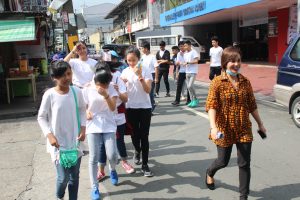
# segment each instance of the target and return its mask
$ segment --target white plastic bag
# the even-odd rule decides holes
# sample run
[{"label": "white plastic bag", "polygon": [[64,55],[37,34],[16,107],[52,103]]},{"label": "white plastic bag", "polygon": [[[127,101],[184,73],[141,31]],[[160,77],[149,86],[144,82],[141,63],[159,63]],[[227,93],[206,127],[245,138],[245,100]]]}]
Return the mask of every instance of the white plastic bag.
[{"label": "white plastic bag", "polygon": [[53,0],[50,5],[49,7],[49,11],[52,12],[57,12],[57,10],[63,6],[68,0]]}]

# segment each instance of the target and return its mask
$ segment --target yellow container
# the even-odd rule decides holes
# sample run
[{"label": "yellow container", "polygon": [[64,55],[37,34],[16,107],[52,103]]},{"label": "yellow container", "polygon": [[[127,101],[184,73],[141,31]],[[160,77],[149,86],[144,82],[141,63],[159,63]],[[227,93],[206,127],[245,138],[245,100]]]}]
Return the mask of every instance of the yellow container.
[{"label": "yellow container", "polygon": [[19,63],[20,71],[21,72],[27,72],[28,70],[28,59],[20,59]]}]

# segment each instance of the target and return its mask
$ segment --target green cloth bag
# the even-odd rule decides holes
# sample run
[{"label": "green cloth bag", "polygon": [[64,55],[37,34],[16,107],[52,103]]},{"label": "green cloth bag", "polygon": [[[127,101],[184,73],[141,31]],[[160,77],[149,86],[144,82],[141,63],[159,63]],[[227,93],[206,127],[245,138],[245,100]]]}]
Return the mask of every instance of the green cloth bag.
[{"label": "green cloth bag", "polygon": [[[65,150],[59,150],[60,158],[60,165],[64,167],[65,168],[70,168],[76,165],[77,163],[78,157],[78,153],[79,141],[77,141],[75,146],[73,149]],[[78,135],[80,132],[80,125],[79,110],[78,105],[77,96],[73,87],[71,85],[71,90],[72,90],[75,101],[76,109],[76,114],[78,126]]]}]

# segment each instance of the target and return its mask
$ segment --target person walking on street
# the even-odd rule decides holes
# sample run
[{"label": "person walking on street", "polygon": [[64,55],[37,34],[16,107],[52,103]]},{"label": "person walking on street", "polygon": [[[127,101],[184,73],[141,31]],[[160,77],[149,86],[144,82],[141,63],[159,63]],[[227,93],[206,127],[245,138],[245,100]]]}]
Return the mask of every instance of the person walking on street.
[{"label": "person walking on street", "polygon": [[[47,152],[49,152],[52,160],[56,169],[56,198],[59,200],[64,200],[65,191],[68,185],[69,200],[77,200],[78,196],[80,166],[81,162],[81,157],[83,154],[81,144],[79,141],[83,141],[85,138],[86,121],[85,106],[81,90],[75,87],[70,86],[72,79],[72,73],[70,65],[68,63],[61,60],[52,63],[51,68],[51,76],[55,82],[56,86],[47,90],[44,94],[38,114],[38,121],[43,133],[47,139]],[[70,160],[73,162],[69,163],[61,162],[64,157],[62,153],[66,150],[74,153],[76,160]]]},{"label": "person walking on street", "polygon": [[[74,47],[72,51],[64,58],[64,61],[68,62],[70,65],[73,73],[73,77],[72,84],[76,86],[82,89],[82,88],[86,86],[91,82],[95,72],[95,66],[97,62],[96,60],[87,57],[87,48],[85,43],[83,42],[78,42]],[[78,58],[71,58],[76,55],[78,55]]]},{"label": "person walking on street", "polygon": [[[108,68],[112,73],[112,83],[114,87],[118,94],[118,97],[116,105],[117,108],[114,113],[115,119],[117,126],[116,139],[118,152],[121,159],[121,165],[126,172],[126,173],[130,174],[135,172],[134,168],[130,164],[127,160],[127,154],[126,147],[124,139],[126,124],[125,109],[125,103],[127,102],[128,98],[126,87],[124,81],[120,77],[121,73],[118,70],[122,63],[118,61],[120,56],[116,52],[112,50],[111,53],[111,62],[105,62],[109,65],[103,65],[110,68]],[[106,153],[105,145],[103,143],[100,148],[100,158],[99,163],[100,163],[98,171],[97,178],[99,181],[105,178],[105,167],[107,158]]]},{"label": "person walking on street", "polygon": [[118,176],[116,171],[117,159],[116,134],[117,126],[113,111],[114,112],[116,108],[116,102],[118,97],[118,93],[114,88],[113,84],[111,84],[112,76],[111,72],[105,64],[99,62],[96,66],[96,71],[93,82],[87,87],[83,88],[83,96],[87,109],[86,113],[87,115],[87,129],[86,129],[89,145],[89,174],[92,188],[91,193],[91,200],[100,200],[100,193],[98,187],[99,186],[97,178],[98,164],[101,155],[101,146],[105,144],[105,149],[106,155],[109,161],[110,171],[110,180],[113,185],[118,185]]},{"label": "person walking on street", "polygon": [[212,46],[210,49],[209,55],[210,57],[210,66],[209,79],[212,80],[213,80],[215,76],[219,76],[221,73],[221,58],[223,49],[218,44],[218,37],[216,36],[214,36],[211,38]]},{"label": "person walking on street", "polygon": [[166,89],[166,93],[165,97],[170,97],[170,88],[168,79],[170,64],[170,53],[169,51],[165,49],[166,43],[163,41],[161,41],[159,45],[160,45],[160,50],[157,52],[156,57],[157,61],[159,65],[159,70],[158,79],[156,85],[156,94],[157,98],[159,96],[160,84],[161,78],[163,77]]},{"label": "person walking on street", "polygon": [[176,63],[177,61],[177,55],[179,51],[180,51],[178,46],[172,46],[172,52],[173,56],[172,57],[171,62],[173,66],[173,75],[172,73],[175,85],[177,85],[176,73],[177,67]]},{"label": "person walking on street", "polygon": [[184,61],[185,61],[183,65],[186,67],[186,82],[189,93],[191,100],[191,101],[188,105],[188,107],[194,108],[192,107],[197,107],[199,103],[199,101],[196,96],[196,93],[194,87],[194,83],[196,76],[198,72],[198,61],[200,56],[199,55],[191,46],[191,42],[189,41],[185,41],[184,47],[186,51],[184,54]]},{"label": "person walking on street", "polygon": [[[130,66],[122,71],[121,77],[126,84],[127,87],[128,99],[126,106],[127,110],[128,122],[132,125],[133,131],[132,136],[131,136],[133,145],[135,149],[134,158],[134,163],[137,165],[143,164],[142,165],[141,169],[145,177],[150,177],[154,175],[150,170],[148,165],[149,149],[149,134],[151,119],[151,108],[152,110],[149,94],[151,91],[152,76],[150,70],[143,67],[139,61],[141,57],[140,52],[135,46],[130,46],[127,50],[127,61]],[[142,154],[142,162],[141,164],[140,157],[141,152]]]},{"label": "person walking on street", "polygon": [[[179,43],[179,47],[180,51],[177,54],[177,58],[174,67],[176,67],[176,76],[177,84],[175,101],[171,103],[173,104],[171,105],[177,106],[181,105],[180,104],[181,97],[179,96],[184,96],[183,93],[186,77],[186,68],[184,65],[185,61],[184,60],[185,47],[184,46],[184,41],[180,41]],[[189,99],[189,92],[187,92],[187,101],[191,101]]]},{"label": "person walking on street", "polygon": [[[87,57],[87,48],[85,42],[77,42],[73,49],[64,59],[64,61],[69,63],[71,67],[73,75],[72,80],[72,84],[77,87],[81,89],[82,89],[90,84],[95,73],[95,66],[97,62],[96,60]],[[88,154],[89,150],[88,144],[87,140],[82,143],[83,147],[83,151],[85,155]],[[78,56],[78,58],[73,58],[74,56]]]},{"label": "person walking on street", "polygon": [[236,144],[237,152],[237,160],[239,168],[239,184],[240,200],[247,200],[248,198],[250,181],[250,170],[251,150],[253,138],[252,131],[252,125],[248,115],[251,114],[255,120],[258,126],[258,130],[266,133],[266,130],[260,117],[250,81],[240,73],[241,61],[240,55],[237,49],[233,47],[229,47],[224,49],[221,60],[222,74],[213,80],[210,86],[206,104],[206,111],[208,112],[210,124],[210,133],[209,138],[216,144],[217,150],[217,158],[206,171],[206,176],[205,180],[207,187],[211,190],[215,189],[214,177],[217,171],[227,166],[231,155],[233,144]]},{"label": "person walking on street", "polygon": [[150,97],[152,108],[152,114],[154,110],[156,106],[156,105],[154,97],[155,82],[156,84],[158,81],[158,77],[159,73],[158,64],[155,56],[151,54],[150,53],[150,43],[146,42],[145,41],[142,45],[142,49],[143,55],[141,59],[142,61],[142,67],[148,68],[147,69],[151,72],[153,80],[151,87]]}]

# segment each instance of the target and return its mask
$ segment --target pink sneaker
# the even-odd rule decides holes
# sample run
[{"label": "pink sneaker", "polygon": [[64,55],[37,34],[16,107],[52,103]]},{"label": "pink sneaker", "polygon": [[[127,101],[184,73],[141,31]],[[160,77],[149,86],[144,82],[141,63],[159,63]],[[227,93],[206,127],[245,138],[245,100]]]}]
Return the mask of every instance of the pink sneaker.
[{"label": "pink sneaker", "polygon": [[99,182],[105,178],[105,174],[103,171],[103,173],[100,171],[98,171],[97,175],[97,179]]},{"label": "pink sneaker", "polygon": [[123,161],[122,163],[122,167],[125,169],[126,173],[131,174],[135,172],[135,170],[127,161]]}]

